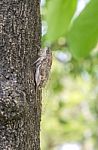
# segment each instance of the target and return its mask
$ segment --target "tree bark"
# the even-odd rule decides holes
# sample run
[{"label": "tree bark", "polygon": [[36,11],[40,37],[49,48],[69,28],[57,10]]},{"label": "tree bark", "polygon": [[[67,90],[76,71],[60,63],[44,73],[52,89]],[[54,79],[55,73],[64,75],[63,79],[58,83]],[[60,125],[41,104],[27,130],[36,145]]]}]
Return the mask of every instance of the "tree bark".
[{"label": "tree bark", "polygon": [[39,0],[0,0],[0,150],[40,150],[40,131],[41,109],[41,90],[35,90],[35,86],[34,77],[35,67],[33,64],[37,58],[37,55],[39,50],[41,39],[41,32],[40,9],[40,4]]}]

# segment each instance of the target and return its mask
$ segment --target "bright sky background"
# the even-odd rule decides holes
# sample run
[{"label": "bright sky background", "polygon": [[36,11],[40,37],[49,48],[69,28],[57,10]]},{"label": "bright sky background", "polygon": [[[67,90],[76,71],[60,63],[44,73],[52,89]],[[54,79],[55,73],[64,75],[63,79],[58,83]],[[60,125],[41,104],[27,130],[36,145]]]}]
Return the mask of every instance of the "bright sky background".
[{"label": "bright sky background", "polygon": [[78,3],[77,12],[76,10],[76,15],[78,15],[83,9],[90,0],[77,0],[79,1]]}]

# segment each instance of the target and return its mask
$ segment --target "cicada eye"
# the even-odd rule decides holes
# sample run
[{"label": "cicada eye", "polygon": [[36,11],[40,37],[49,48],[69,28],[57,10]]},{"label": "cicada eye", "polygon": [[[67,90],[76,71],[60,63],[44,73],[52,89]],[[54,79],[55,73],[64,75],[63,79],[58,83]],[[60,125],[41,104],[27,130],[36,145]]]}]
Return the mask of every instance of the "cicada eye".
[{"label": "cicada eye", "polygon": [[46,51],[47,54],[51,53],[50,52],[49,46]]}]

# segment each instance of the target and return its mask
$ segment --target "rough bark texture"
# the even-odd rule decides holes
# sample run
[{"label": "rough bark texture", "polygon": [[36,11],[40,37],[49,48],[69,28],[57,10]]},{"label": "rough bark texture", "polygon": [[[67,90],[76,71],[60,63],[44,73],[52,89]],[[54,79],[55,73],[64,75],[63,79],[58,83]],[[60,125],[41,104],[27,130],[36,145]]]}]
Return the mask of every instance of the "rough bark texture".
[{"label": "rough bark texture", "polygon": [[38,50],[38,46],[40,46],[40,37],[41,33],[40,26],[41,28],[40,17],[40,4],[39,0],[0,0],[0,150],[40,150],[40,129],[41,107],[41,91],[35,91],[34,75],[35,67],[33,64],[37,57]]}]

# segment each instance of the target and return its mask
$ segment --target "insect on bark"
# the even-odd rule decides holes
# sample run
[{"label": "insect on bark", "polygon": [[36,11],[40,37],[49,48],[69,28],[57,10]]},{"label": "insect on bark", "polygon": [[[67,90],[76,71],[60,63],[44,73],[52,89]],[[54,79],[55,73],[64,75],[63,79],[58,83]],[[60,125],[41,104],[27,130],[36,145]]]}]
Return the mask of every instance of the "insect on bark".
[{"label": "insect on bark", "polygon": [[45,49],[41,49],[40,53],[38,54],[39,58],[33,63],[36,65],[35,78],[36,87],[41,88],[45,86],[47,81],[48,80],[51,67],[52,63],[52,53],[50,49],[51,48],[43,48]]}]

